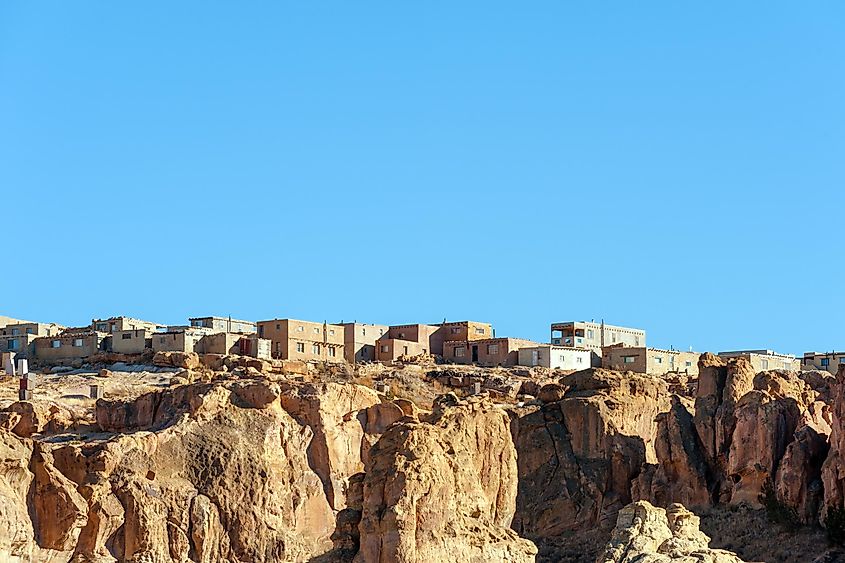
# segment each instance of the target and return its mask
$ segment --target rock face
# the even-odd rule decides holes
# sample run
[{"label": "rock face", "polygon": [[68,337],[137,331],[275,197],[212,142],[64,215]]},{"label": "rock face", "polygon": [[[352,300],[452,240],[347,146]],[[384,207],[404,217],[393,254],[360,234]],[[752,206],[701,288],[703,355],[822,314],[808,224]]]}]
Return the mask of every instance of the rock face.
[{"label": "rock face", "polygon": [[360,526],[360,549],[355,563],[378,563],[388,561],[419,563],[434,561],[474,562],[491,561],[529,562],[535,559],[536,547],[509,528],[514,513],[517,484],[516,452],[508,429],[508,418],[505,412],[483,400],[457,404],[453,397],[438,404],[429,422],[404,422],[392,426],[374,446],[365,470],[363,511]]},{"label": "rock face", "polygon": [[673,504],[666,510],[656,507],[645,501],[639,501],[628,506],[619,511],[617,524],[604,553],[597,559],[597,563],[669,563],[674,562],[695,563],[743,563],[733,552],[709,548],[710,538],[699,530],[699,518],[679,504]]},{"label": "rock face", "polygon": [[555,537],[569,531],[590,528],[602,523],[611,528],[617,511],[632,500],[631,483],[639,474],[644,463],[655,460],[656,416],[668,408],[668,394],[663,380],[632,374],[623,374],[595,368],[561,378],[560,387],[566,390],[561,399],[558,387],[545,386],[556,393],[543,393],[548,402],[540,406],[531,406],[512,410],[512,430],[518,453],[519,489],[514,527],[522,536],[534,539]]},{"label": "rock face", "polygon": [[504,412],[485,399],[467,403],[448,398],[430,420],[419,422],[423,413],[406,400],[382,403],[375,391],[356,385],[278,383],[260,379],[187,384],[138,396],[135,400],[98,400],[95,417],[100,431],[87,440],[49,440],[49,433],[67,430],[37,409],[15,406],[7,420],[16,433],[0,429],[0,561],[144,562],[221,562],[349,561],[356,553],[359,561],[501,560],[533,562],[536,548],[509,528],[515,509],[517,479],[515,451]]}]

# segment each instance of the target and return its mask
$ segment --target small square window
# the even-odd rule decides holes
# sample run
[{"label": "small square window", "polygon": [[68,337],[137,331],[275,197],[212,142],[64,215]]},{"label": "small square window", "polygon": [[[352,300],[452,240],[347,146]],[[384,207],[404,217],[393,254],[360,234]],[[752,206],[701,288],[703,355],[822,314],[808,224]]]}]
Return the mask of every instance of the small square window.
[{"label": "small square window", "polygon": [[61,346],[61,341],[59,340],[55,340],[51,341],[51,347],[54,348],[60,348]]},{"label": "small square window", "polygon": [[623,363],[627,364],[634,363],[636,360],[636,356],[624,356],[623,359]]},{"label": "small square window", "polygon": [[387,353],[389,350],[389,346],[387,345],[382,345],[381,348],[381,352],[383,353]]},{"label": "small square window", "polygon": [[821,362],[821,366],[828,367],[830,362],[829,358],[822,358],[820,364]]},{"label": "small square window", "polygon": [[298,326],[296,330],[298,332],[302,332],[304,331],[304,327],[302,326]]},{"label": "small square window", "polygon": [[662,364],[663,360],[663,358],[658,356],[654,358],[655,363],[660,364]]},{"label": "small square window", "polygon": [[487,346],[487,353],[490,354],[497,354],[498,352],[498,345],[496,344],[491,344]]},{"label": "small square window", "polygon": [[459,334],[460,330],[460,328],[456,327],[452,327],[451,330],[451,334]]},{"label": "small square window", "polygon": [[125,340],[133,338],[131,333],[125,333],[123,334],[122,335],[122,339]]},{"label": "small square window", "polygon": [[454,356],[457,357],[463,357],[465,354],[465,348],[463,347],[455,347],[454,350]]},{"label": "small square window", "polygon": [[83,339],[79,338],[75,339],[74,338],[73,346],[76,347],[82,347],[83,345]]}]

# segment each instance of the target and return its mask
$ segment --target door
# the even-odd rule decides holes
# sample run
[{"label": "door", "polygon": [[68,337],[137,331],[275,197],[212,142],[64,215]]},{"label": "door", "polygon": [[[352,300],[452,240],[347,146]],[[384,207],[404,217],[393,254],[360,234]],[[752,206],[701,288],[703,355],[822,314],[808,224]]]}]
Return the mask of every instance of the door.
[{"label": "door", "polygon": [[539,351],[535,350],[534,349],[531,353],[532,357],[531,358],[531,365],[534,366],[538,366],[539,364]]},{"label": "door", "polygon": [[472,355],[471,353],[472,358],[472,362],[478,362],[478,346],[473,344],[472,349]]}]

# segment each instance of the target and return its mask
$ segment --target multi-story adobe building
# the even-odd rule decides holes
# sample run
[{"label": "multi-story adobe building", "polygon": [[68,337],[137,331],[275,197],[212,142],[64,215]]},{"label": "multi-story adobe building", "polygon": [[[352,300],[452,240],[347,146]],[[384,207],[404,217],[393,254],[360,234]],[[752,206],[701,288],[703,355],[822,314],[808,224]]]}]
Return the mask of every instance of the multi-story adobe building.
[{"label": "multi-story adobe building", "polygon": [[579,370],[591,368],[593,354],[591,350],[545,344],[535,346],[523,347],[518,350],[518,365],[531,367],[539,366],[551,369],[568,370]]},{"label": "multi-story adobe building", "polygon": [[380,325],[352,322],[350,323],[340,323],[344,331],[344,356],[347,362],[354,363],[372,361],[376,361],[376,341],[389,331],[388,325]]},{"label": "multi-story adobe building", "polygon": [[257,332],[257,323],[249,321],[234,319],[227,317],[221,317],[212,316],[208,317],[197,317],[188,319],[192,328],[207,328],[217,332],[241,333],[246,334]]},{"label": "multi-story adobe building", "polygon": [[725,358],[732,358],[743,357],[749,360],[755,371],[758,372],[769,370],[782,370],[797,371],[801,369],[801,360],[797,359],[794,355],[782,354],[777,353],[771,350],[763,349],[758,350],[746,350],[721,352],[717,355]]},{"label": "multi-story adobe building", "polygon": [[344,327],[340,325],[291,319],[274,319],[257,322],[258,337],[271,340],[271,353],[273,358],[291,360],[340,362],[345,360],[344,352]]},{"label": "multi-story adobe building", "polygon": [[635,347],[646,346],[646,330],[612,325],[601,322],[568,321],[551,324],[551,345],[584,348],[591,349],[600,355],[602,347],[619,344]]},{"label": "multi-story adobe building", "polygon": [[35,353],[34,342],[36,338],[43,336],[50,336],[58,334],[65,328],[54,323],[47,323],[27,322],[23,322],[9,324],[0,329],[0,352],[10,352],[15,354],[20,358],[35,358]]},{"label": "multi-story adobe building", "polygon": [[445,343],[443,357],[445,361],[460,364],[475,364],[486,367],[509,366],[519,365],[519,348],[534,347],[539,346],[539,343],[524,339],[503,337],[468,341],[450,341]]},{"label": "multi-story adobe building", "polygon": [[801,361],[801,370],[816,370],[827,371],[831,373],[836,374],[842,365],[845,365],[845,352],[840,352],[833,351],[829,352],[805,352]]},{"label": "multi-story adobe building", "polygon": [[655,375],[663,375],[671,373],[684,373],[690,375],[697,375],[700,353],[690,351],[668,350],[644,347],[617,346],[607,346],[602,349],[602,368],[618,371],[630,371],[636,373]]},{"label": "multi-story adobe building", "polygon": [[445,343],[451,341],[467,343],[466,342],[491,338],[493,334],[492,324],[472,321],[445,322],[437,324],[417,324],[395,325],[390,326],[388,332],[377,341],[376,355],[378,361],[393,361],[403,356],[414,356],[424,354],[429,354],[439,356],[445,356]]},{"label": "multi-story adobe building", "polygon": [[439,347],[441,355],[443,343],[442,337],[434,337],[435,333],[441,328],[437,325],[417,324],[408,324],[404,325],[393,325],[389,327],[387,332],[376,341],[376,357],[377,361],[385,362],[394,361],[402,357],[409,357],[436,353],[432,347]]},{"label": "multi-story adobe building", "polygon": [[119,331],[142,330],[153,332],[159,329],[161,325],[151,322],[124,316],[117,316],[106,319],[92,319],[90,328],[95,331],[109,333],[114,333]]}]

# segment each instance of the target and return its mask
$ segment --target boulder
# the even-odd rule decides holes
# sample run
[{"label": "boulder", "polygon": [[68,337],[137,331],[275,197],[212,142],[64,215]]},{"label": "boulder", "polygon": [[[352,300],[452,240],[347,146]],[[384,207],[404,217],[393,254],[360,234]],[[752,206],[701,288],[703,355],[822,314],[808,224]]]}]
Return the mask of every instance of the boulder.
[{"label": "boulder", "polygon": [[709,548],[710,538],[699,530],[699,518],[679,504],[672,504],[668,510],[655,507],[646,501],[640,501],[629,505],[619,511],[617,522],[605,551],[596,559],[597,563],[694,563],[743,563],[734,553],[724,550]]}]

